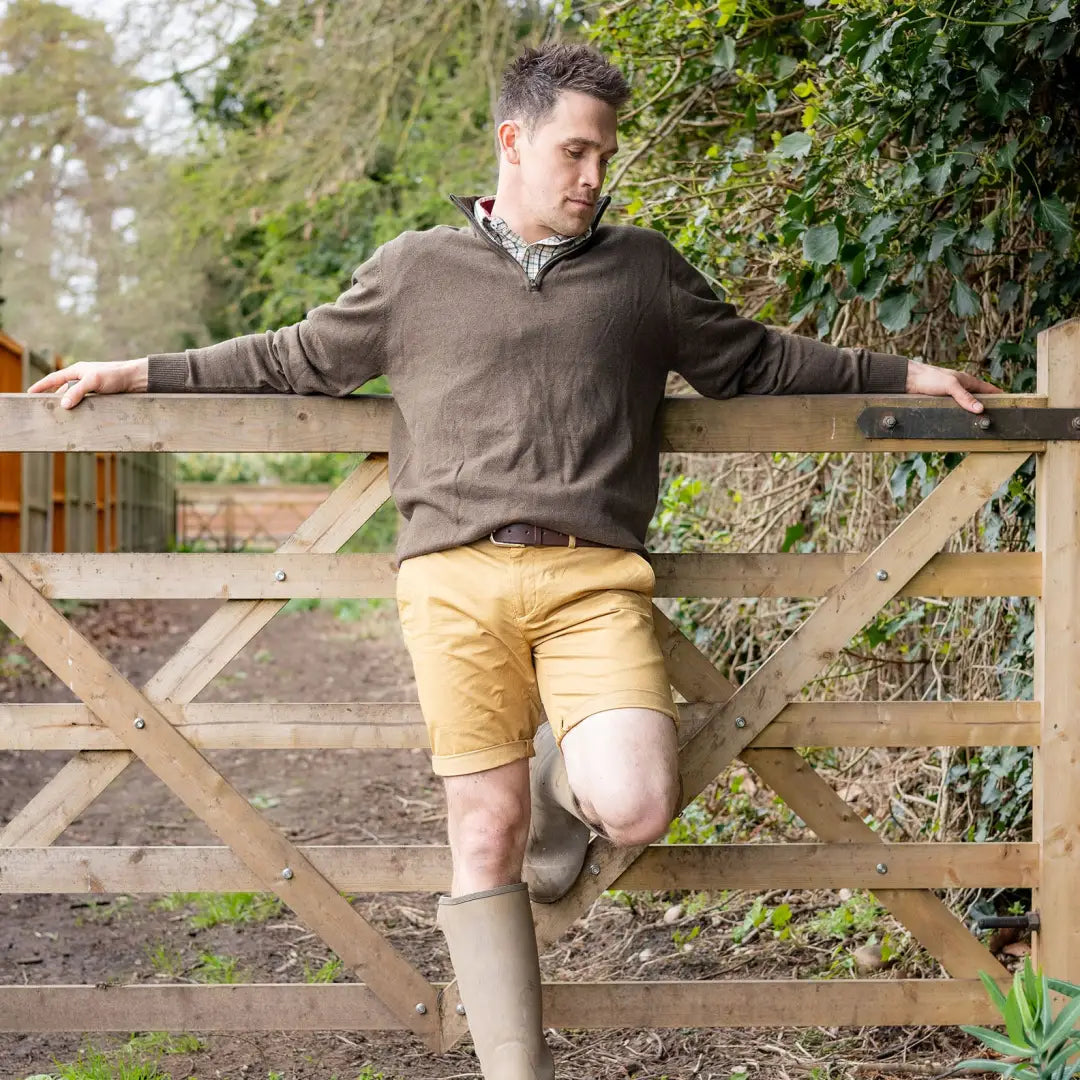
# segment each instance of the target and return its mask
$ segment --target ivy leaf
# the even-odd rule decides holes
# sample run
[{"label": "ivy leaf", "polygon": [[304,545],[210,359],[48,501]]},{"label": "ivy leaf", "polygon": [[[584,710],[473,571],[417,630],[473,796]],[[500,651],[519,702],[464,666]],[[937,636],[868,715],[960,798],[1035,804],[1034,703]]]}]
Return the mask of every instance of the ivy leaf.
[{"label": "ivy leaf", "polygon": [[1062,27],[1055,29],[1054,37],[1043,53],[1043,58],[1046,62],[1058,59],[1072,49],[1077,37],[1076,30],[1069,31]]},{"label": "ivy leaf", "polygon": [[805,526],[801,521],[786,528],[783,542],[781,548],[782,552],[789,552],[794,543],[805,535]]},{"label": "ivy leaf", "polygon": [[883,271],[879,270],[875,270],[868,274],[857,289],[857,296],[862,299],[867,301],[875,299],[878,295],[887,278],[887,274]]},{"label": "ivy leaf", "polygon": [[885,328],[891,332],[896,333],[903,331],[911,322],[912,312],[916,302],[916,298],[909,290],[891,291],[880,303],[878,307],[878,319]]},{"label": "ivy leaf", "polygon": [[1022,293],[1022,287],[1018,282],[1011,280],[1004,283],[999,290],[998,307],[1001,313],[1005,314],[1012,310],[1016,303]]},{"label": "ivy leaf", "polygon": [[951,243],[958,233],[958,228],[944,222],[939,222],[935,227],[932,237],[928,258],[931,262],[936,261],[940,258],[942,253]]},{"label": "ivy leaf", "polygon": [[997,42],[1001,39],[1004,34],[1004,28],[1000,25],[994,25],[986,28],[982,36],[984,41],[989,48],[993,51]]},{"label": "ivy leaf", "polygon": [[981,313],[981,303],[977,294],[964,282],[958,279],[953,282],[952,289],[950,293],[949,308],[957,317],[964,318],[973,317]]},{"label": "ivy leaf", "polygon": [[1070,0],[1062,0],[1062,2],[1052,11],[1048,17],[1048,23],[1054,23],[1069,18],[1070,14]]},{"label": "ivy leaf", "polygon": [[1056,237],[1069,236],[1071,232],[1071,213],[1058,196],[1054,195],[1047,199],[1041,199],[1037,202],[1034,215],[1036,223],[1042,228],[1048,231]]},{"label": "ivy leaf", "polygon": [[1002,77],[1003,73],[993,64],[987,64],[980,68],[977,74],[977,82],[979,87],[983,92],[992,94],[996,91],[998,83]]},{"label": "ivy leaf", "polygon": [[789,159],[797,159],[806,157],[812,147],[812,138],[804,132],[794,132],[781,139],[777,147],[782,158]]},{"label": "ivy leaf", "polygon": [[860,240],[865,244],[872,244],[881,238],[899,222],[899,218],[896,214],[884,213],[878,213],[873,216],[860,233]]},{"label": "ivy leaf", "polygon": [[736,66],[736,50],[734,41],[729,35],[724,35],[712,55],[712,65],[715,70],[730,71]]},{"label": "ivy leaf", "polygon": [[953,161],[951,154],[944,162],[928,170],[925,174],[926,187],[934,194],[941,194],[951,173]]},{"label": "ivy leaf", "polygon": [[803,252],[806,259],[814,265],[827,265],[835,262],[839,249],[839,234],[835,225],[827,224],[813,227],[807,230],[803,237]]}]

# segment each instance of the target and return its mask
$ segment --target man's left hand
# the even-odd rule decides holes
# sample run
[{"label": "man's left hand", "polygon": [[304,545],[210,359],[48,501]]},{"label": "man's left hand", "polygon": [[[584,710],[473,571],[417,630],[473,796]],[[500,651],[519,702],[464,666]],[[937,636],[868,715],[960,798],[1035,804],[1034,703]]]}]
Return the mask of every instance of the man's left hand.
[{"label": "man's left hand", "polygon": [[906,383],[906,393],[939,396],[950,396],[964,408],[973,413],[983,412],[983,405],[972,395],[1002,393],[1000,389],[965,372],[937,367],[909,358]]}]

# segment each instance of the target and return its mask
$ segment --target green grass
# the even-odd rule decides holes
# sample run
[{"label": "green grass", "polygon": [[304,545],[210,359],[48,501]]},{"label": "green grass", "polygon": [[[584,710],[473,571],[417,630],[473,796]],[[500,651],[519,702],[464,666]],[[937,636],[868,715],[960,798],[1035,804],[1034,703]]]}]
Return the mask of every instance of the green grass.
[{"label": "green grass", "polygon": [[200,953],[198,959],[191,972],[191,977],[197,982],[207,984],[234,984],[246,981],[248,972],[240,967],[239,958],[204,951]]},{"label": "green grass", "polygon": [[132,1034],[126,1045],[125,1050],[131,1053],[151,1053],[168,1055],[196,1053],[206,1049],[206,1044],[194,1035],[182,1033],[174,1035],[168,1032],[143,1032]]},{"label": "green grass", "polygon": [[132,898],[126,895],[118,895],[113,900],[106,902],[93,902],[88,905],[83,913],[77,917],[76,924],[81,925],[87,922],[96,923],[105,923],[122,915],[132,907]]},{"label": "green grass", "polygon": [[152,947],[146,946],[145,951],[154,972],[160,974],[178,978],[184,973],[186,966],[179,950],[167,943],[162,943]]},{"label": "green grass", "polygon": [[310,984],[331,983],[342,969],[342,961],[338,956],[333,956],[317,969],[312,970],[306,960],[304,964],[304,982]]},{"label": "green grass", "polygon": [[126,1051],[108,1054],[94,1048],[81,1051],[76,1062],[66,1064],[56,1063],[54,1072],[42,1074],[46,1080],[170,1080],[169,1076],[159,1070],[155,1061],[139,1060]]},{"label": "green grass", "polygon": [[281,914],[284,906],[277,897],[269,893],[242,892],[236,893],[174,893],[155,901],[154,906],[158,910],[175,911],[190,907],[189,925],[195,929],[206,929],[220,924],[233,925],[261,922]]}]

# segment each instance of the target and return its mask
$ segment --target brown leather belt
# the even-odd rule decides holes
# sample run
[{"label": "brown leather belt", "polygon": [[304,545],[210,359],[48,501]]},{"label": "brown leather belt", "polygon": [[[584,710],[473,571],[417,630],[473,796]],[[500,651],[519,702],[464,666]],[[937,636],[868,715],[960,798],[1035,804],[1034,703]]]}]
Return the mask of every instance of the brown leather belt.
[{"label": "brown leather belt", "polygon": [[526,523],[512,523],[501,527],[491,532],[490,539],[497,544],[515,546],[605,547],[609,546],[557,531]]}]

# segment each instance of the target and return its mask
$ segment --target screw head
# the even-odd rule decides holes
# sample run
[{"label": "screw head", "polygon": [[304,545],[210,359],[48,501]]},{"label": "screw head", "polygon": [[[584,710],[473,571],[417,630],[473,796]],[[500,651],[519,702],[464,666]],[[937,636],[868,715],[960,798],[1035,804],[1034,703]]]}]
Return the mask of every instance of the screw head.
[{"label": "screw head", "polygon": [[286,880],[291,880],[294,876],[294,871],[289,867],[285,867],[281,872],[282,878]]},{"label": "screw head", "polygon": [[883,582],[888,580],[889,576],[887,570],[883,569],[879,569],[876,573],[877,580]]},{"label": "screw head", "polygon": [[600,870],[599,866],[595,863],[590,863],[588,867],[588,872],[593,876],[597,876],[600,874]]},{"label": "screw head", "polygon": [[991,417],[983,415],[976,419],[976,427],[981,430],[986,431],[991,427]]},{"label": "screw head", "polygon": [[887,414],[882,417],[881,422],[883,427],[890,430],[896,427],[897,423],[897,419],[895,415],[891,414]]},{"label": "screw head", "polygon": [[878,874],[883,875],[887,874],[888,868],[885,863],[878,863],[876,866],[876,870]]},{"label": "screw head", "polygon": [[141,717],[136,717],[133,723],[133,725],[136,729],[141,730],[145,728],[145,720]]},{"label": "screw head", "polygon": [[427,1006],[423,1003],[417,1003],[415,1007],[415,1011],[420,1015],[426,1015],[427,1011]]},{"label": "screw head", "polygon": [[741,716],[737,716],[734,721],[735,726],[740,729],[745,728],[747,723],[745,717]]},{"label": "screw head", "polygon": [[463,1016],[466,1014],[466,1010],[464,1004],[458,1003],[455,1010],[458,1015]]},{"label": "screw head", "polygon": [[1080,430],[1080,416],[1074,416],[1071,421],[1071,427],[1075,430]]},{"label": "screw head", "polygon": [[277,569],[274,575],[276,581],[281,582],[285,581],[287,576],[286,572],[282,569]]}]

